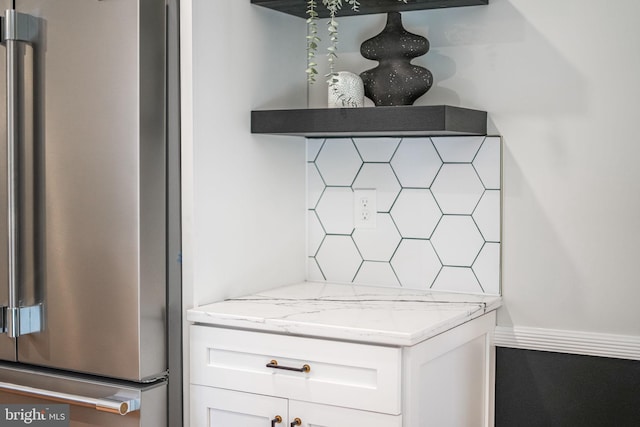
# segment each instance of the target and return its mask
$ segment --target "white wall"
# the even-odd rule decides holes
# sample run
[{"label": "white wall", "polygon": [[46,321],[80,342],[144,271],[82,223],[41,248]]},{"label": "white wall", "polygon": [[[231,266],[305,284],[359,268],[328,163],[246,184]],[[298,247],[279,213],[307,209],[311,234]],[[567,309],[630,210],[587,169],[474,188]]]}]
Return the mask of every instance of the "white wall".
[{"label": "white wall", "polygon": [[[415,104],[449,104],[486,110],[489,114],[489,132],[504,136],[503,281],[504,308],[499,311],[499,324],[640,336],[640,311],[635,307],[640,298],[640,277],[637,266],[640,255],[640,167],[640,137],[636,123],[640,117],[640,28],[636,23],[640,12],[640,1],[623,0],[612,3],[577,0],[490,0],[490,6],[424,11],[403,14],[406,29],[429,37],[432,51],[413,62],[431,69],[436,85]],[[359,43],[378,33],[384,24],[384,15],[342,18],[339,69],[360,72],[376,65],[360,56]],[[326,95],[321,84],[312,88],[310,106],[324,106]]]},{"label": "white wall", "polygon": [[[417,12],[402,15],[406,29],[429,37],[432,51],[415,62],[432,70],[436,84],[417,104],[449,104],[488,110],[490,133],[504,136],[503,279],[504,308],[499,311],[499,324],[640,336],[640,269],[640,130],[637,125],[640,118],[640,2],[634,0],[607,2],[577,0],[490,0],[489,6]],[[343,18],[339,69],[359,72],[376,64],[359,57],[359,43],[381,31],[384,16]],[[324,88],[313,88],[311,105],[324,105]]]},{"label": "white wall", "polygon": [[251,5],[249,1],[223,1],[193,0],[182,6],[184,14],[191,5],[191,25],[186,24],[182,31],[192,38],[191,66],[183,70],[183,84],[190,89],[184,115],[184,146],[185,228],[184,263],[187,306],[198,305],[283,284],[304,280],[305,270],[304,176],[305,160],[303,139],[294,137],[255,136],[250,133],[250,110],[259,108],[304,107],[306,103],[305,77],[294,72],[305,65],[304,44],[289,35],[305,33],[304,21]]},{"label": "white wall", "polygon": [[[504,137],[503,280],[504,307],[499,314],[499,324],[640,336],[640,282],[637,265],[640,258],[640,140],[636,123],[640,117],[640,25],[640,1],[620,0],[614,3],[578,0],[493,0],[486,6],[404,13],[405,28],[429,37],[432,51],[417,61],[434,72],[435,86],[417,104],[449,104],[488,110],[490,132]],[[260,137],[249,134],[249,109],[261,107],[304,107],[304,21],[250,5],[248,0],[221,1],[193,0],[193,135],[192,170],[185,171],[193,182],[185,252],[185,270],[190,275],[196,304],[303,277],[303,263],[292,262],[304,254],[304,146],[296,138]],[[385,17],[377,15],[341,19],[340,69],[358,72],[375,65],[359,56],[359,43],[381,31]],[[326,87],[317,83],[311,90],[309,106],[324,106]]]}]

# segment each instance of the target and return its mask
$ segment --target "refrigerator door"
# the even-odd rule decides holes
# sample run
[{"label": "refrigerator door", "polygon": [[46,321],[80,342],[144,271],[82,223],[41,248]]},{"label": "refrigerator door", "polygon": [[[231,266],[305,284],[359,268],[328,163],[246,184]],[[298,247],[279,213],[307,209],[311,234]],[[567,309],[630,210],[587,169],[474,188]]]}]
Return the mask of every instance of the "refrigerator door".
[{"label": "refrigerator door", "polygon": [[[30,370],[0,366],[0,404],[21,404],[26,411],[32,405],[45,405],[60,404],[69,405],[69,427],[99,426],[104,427],[156,427],[166,425],[166,382],[162,381],[151,385],[135,386],[128,383],[102,382],[80,377],[66,377],[49,373],[41,373]],[[0,425],[3,425],[3,414],[0,412]]]},{"label": "refrigerator door", "polygon": [[[0,360],[16,361],[16,340],[7,336],[6,331],[6,313],[5,309],[8,305],[9,301],[9,296],[8,279],[6,274],[8,266],[8,258],[7,207],[7,162],[6,151],[7,145],[6,120],[6,85],[4,80],[6,66],[5,53],[5,47],[0,45],[0,274]],[[4,11],[11,8],[13,2],[9,0],[0,0],[0,15],[4,15]]]},{"label": "refrigerator door", "polygon": [[25,154],[24,165],[33,165],[33,179],[23,179],[25,225],[33,222],[35,232],[24,231],[20,241],[33,241],[33,248],[22,249],[20,299],[26,305],[42,303],[44,307],[44,331],[18,337],[19,362],[136,381],[155,379],[165,373],[166,241],[165,40],[165,0],[16,0],[15,7],[18,12],[36,17],[38,34],[35,42],[24,47],[21,68],[24,77],[19,91],[24,118],[22,134],[25,147],[32,147],[32,160]]}]

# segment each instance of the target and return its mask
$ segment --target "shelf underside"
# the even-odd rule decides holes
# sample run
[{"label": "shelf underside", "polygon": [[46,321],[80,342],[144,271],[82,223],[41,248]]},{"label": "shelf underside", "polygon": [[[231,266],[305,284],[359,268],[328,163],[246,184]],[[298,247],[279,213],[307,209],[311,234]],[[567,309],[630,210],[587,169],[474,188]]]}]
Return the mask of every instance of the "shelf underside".
[{"label": "shelf underside", "polygon": [[[397,0],[361,0],[360,5],[359,12],[354,12],[346,2],[338,13],[338,16],[361,15],[367,14],[386,13],[392,11],[407,11],[468,6],[487,5],[490,0],[409,0],[405,3]],[[251,0],[251,3],[296,16],[306,18],[307,2],[304,0]],[[321,18],[325,18],[329,15],[321,1],[318,1],[318,6],[316,10]]]},{"label": "shelf underside", "polygon": [[252,111],[251,122],[251,133],[264,134],[295,135],[309,137],[392,136],[474,135],[486,135],[487,125],[487,113],[483,111],[441,105],[439,106],[408,106],[320,109],[274,110],[264,110]]}]

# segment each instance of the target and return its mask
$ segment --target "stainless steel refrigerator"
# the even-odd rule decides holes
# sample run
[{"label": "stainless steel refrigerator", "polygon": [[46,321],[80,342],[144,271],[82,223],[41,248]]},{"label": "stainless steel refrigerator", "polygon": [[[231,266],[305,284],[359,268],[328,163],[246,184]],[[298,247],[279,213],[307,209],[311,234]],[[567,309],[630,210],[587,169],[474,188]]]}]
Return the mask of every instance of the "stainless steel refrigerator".
[{"label": "stainless steel refrigerator", "polygon": [[[0,129],[0,368],[0,403],[61,403],[70,405],[71,426],[173,426],[180,422],[180,339],[170,331],[180,332],[180,309],[173,297],[179,293],[179,192],[175,136],[176,106],[176,0],[0,0],[3,15],[0,54],[0,91]],[[168,414],[167,406],[174,405],[174,415]]]}]

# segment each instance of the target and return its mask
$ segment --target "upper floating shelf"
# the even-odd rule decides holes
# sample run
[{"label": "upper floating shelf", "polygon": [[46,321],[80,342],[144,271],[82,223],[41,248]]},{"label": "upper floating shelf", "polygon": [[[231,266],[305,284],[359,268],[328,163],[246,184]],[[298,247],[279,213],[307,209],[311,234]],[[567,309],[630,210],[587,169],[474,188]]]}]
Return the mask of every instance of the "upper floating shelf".
[{"label": "upper floating shelf", "polygon": [[[468,6],[487,5],[490,0],[409,0],[405,3],[397,0],[361,0],[359,11],[355,12],[345,3],[339,12],[339,16],[361,15],[368,14],[387,13],[393,11],[399,11],[397,12],[420,10]],[[251,0],[251,3],[296,16],[306,18],[307,2],[304,0]],[[317,11],[320,17],[324,18],[328,17],[328,12],[322,4],[322,1],[318,1]]]},{"label": "upper floating shelf", "polygon": [[402,106],[380,107],[320,109],[276,110],[259,110],[251,112],[251,132],[258,134],[268,134],[291,135],[310,137],[393,136],[471,135],[487,135],[487,112],[444,105],[438,106]]}]

